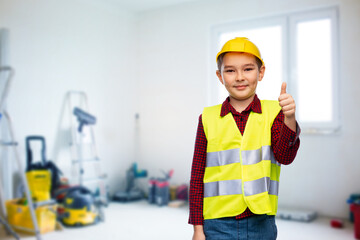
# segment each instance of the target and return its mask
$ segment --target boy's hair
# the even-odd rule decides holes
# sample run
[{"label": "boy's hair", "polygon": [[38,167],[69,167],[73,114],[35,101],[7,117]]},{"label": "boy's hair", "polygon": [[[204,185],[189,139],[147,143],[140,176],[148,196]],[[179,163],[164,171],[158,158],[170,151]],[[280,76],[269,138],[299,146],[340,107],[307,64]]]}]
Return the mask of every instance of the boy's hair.
[{"label": "boy's hair", "polygon": [[[218,69],[221,73],[221,68],[223,61],[223,59],[226,53],[227,53],[229,52],[225,52],[221,54],[218,56],[217,63]],[[257,65],[259,70],[261,69],[259,68],[261,68],[263,64],[261,60],[255,56],[254,56]]]}]

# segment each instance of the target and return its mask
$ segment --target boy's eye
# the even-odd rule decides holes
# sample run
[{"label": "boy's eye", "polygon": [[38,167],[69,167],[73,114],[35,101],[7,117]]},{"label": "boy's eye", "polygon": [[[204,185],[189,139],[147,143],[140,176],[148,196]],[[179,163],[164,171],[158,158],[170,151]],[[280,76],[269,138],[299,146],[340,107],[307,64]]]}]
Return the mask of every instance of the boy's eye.
[{"label": "boy's eye", "polygon": [[245,71],[251,71],[255,68],[245,68]]},{"label": "boy's eye", "polygon": [[227,69],[227,70],[224,71],[226,72],[233,72],[235,71],[231,69]]}]

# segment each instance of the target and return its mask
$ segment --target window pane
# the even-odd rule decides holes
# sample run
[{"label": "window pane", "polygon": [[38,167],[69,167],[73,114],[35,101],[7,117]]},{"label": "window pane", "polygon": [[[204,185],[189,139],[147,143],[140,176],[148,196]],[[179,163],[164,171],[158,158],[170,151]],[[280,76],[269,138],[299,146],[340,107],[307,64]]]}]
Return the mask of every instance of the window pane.
[{"label": "window pane", "polygon": [[297,23],[297,63],[298,95],[298,106],[299,120],[303,122],[327,122],[332,121],[332,73],[331,65],[332,61],[331,34],[331,23],[330,19],[320,20]]},{"label": "window pane", "polygon": [[[258,85],[257,89],[257,93],[260,99],[270,99],[277,100],[280,92],[281,83],[283,78],[282,73],[283,68],[282,65],[282,37],[281,26],[272,26],[270,27],[258,28],[249,30],[232,32],[224,33],[220,36],[218,49],[219,51],[225,42],[236,37],[246,37],[254,43],[255,43],[260,50],[263,60],[265,64],[266,68],[265,74],[263,79]],[[220,97],[219,101],[222,102],[228,95],[225,87],[221,86],[219,89],[220,93],[219,95]]]}]

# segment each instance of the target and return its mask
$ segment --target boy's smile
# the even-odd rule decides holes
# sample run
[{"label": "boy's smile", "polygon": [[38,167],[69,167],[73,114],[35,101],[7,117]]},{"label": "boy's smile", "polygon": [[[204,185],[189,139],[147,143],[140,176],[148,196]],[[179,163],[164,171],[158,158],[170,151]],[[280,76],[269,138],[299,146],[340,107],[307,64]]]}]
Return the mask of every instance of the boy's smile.
[{"label": "boy's smile", "polygon": [[256,62],[255,56],[247,53],[231,52],[225,54],[221,68],[221,72],[217,70],[217,75],[220,81],[225,87],[229,94],[230,99],[230,103],[235,107],[240,105],[242,109],[246,108],[252,101],[255,95],[258,81],[261,81],[264,75],[265,69],[263,65],[260,70]]}]

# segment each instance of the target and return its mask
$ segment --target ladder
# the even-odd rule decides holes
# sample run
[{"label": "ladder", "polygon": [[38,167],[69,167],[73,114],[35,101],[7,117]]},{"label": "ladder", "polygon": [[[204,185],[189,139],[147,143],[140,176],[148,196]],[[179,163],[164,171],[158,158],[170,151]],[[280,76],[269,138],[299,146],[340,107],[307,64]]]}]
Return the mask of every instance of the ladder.
[{"label": "ladder", "polygon": [[[10,140],[1,142],[1,146],[10,146],[14,148],[15,158],[21,179],[22,184],[23,184],[30,212],[31,218],[33,223],[35,235],[37,240],[41,240],[41,237],[33,203],[26,177],[22,163],[20,158],[20,154],[18,148],[18,144],[15,140],[15,134],[13,129],[12,122],[10,116],[5,108],[5,104],[7,96],[9,91],[10,85],[14,72],[11,67],[4,66],[0,68],[0,73],[8,73],[1,96],[0,101],[0,119],[2,123],[5,119],[7,123],[7,128],[9,132],[9,136]],[[5,219],[1,219],[1,223],[4,225],[8,232],[12,234],[16,239],[20,239],[15,232],[13,232],[11,228],[5,220],[6,218],[5,198],[2,192],[2,184],[0,181],[0,195],[1,209],[5,218]]]},{"label": "ladder", "polygon": [[108,201],[107,196],[106,182],[107,176],[101,171],[101,159],[98,157],[93,126],[97,119],[89,113],[88,101],[87,94],[82,91],[69,91],[66,95],[66,101],[68,104],[70,112],[69,116],[70,118],[71,138],[70,145],[72,162],[71,167],[74,182],[81,186],[85,186],[95,192],[100,202],[106,205]]}]

